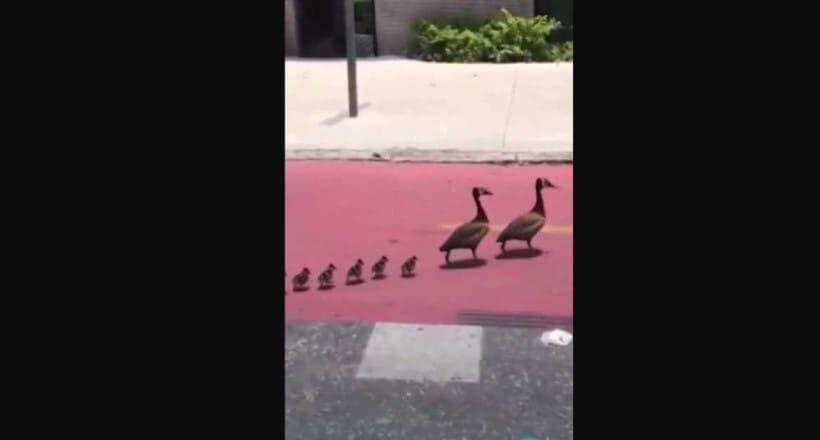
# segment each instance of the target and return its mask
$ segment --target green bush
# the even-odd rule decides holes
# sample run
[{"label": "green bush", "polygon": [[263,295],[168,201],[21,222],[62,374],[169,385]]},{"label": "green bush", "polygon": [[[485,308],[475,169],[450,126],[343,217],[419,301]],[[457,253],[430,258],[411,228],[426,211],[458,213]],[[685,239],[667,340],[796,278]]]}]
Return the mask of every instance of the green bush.
[{"label": "green bush", "polygon": [[484,61],[499,62],[560,61],[572,60],[572,42],[560,43],[550,42],[549,35],[561,27],[561,23],[547,16],[527,17],[515,17],[505,10],[501,10],[501,16],[482,25],[474,26],[459,24],[436,24],[426,21],[420,21],[414,28],[417,50],[420,58],[431,61],[448,62],[480,62]]},{"label": "green bush", "polygon": [[573,61],[573,41],[568,41],[556,46],[559,47],[559,54],[558,54],[560,61]]},{"label": "green bush", "polygon": [[439,26],[428,22],[421,22],[416,29],[417,42],[420,50],[420,56],[424,59],[431,61],[458,62],[476,62],[485,61],[491,52],[492,48],[489,42],[478,33],[470,29],[458,28],[452,25]]}]

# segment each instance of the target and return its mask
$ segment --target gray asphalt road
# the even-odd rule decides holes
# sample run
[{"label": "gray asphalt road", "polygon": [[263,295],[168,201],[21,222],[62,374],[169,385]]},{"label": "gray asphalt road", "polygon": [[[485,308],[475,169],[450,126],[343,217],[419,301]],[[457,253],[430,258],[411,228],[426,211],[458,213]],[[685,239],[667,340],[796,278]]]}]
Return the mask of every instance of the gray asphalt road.
[{"label": "gray asphalt road", "polygon": [[[541,439],[559,440],[572,439],[572,347],[544,347],[539,340],[541,330],[487,328],[477,329],[481,335],[476,343],[477,356],[473,357],[481,377],[474,381],[415,381],[385,378],[361,378],[360,369],[365,355],[374,357],[371,339],[374,329],[373,324],[338,324],[292,323],[286,325],[286,440],[345,439],[503,439],[518,440],[528,435]],[[422,370],[459,349],[435,346],[435,342],[426,341],[427,347],[409,347],[413,342],[399,334],[396,340],[408,346],[402,353],[434,353],[433,358],[383,354],[378,358],[381,363],[399,362],[390,371]],[[469,362],[470,356],[453,356],[459,362]]]}]

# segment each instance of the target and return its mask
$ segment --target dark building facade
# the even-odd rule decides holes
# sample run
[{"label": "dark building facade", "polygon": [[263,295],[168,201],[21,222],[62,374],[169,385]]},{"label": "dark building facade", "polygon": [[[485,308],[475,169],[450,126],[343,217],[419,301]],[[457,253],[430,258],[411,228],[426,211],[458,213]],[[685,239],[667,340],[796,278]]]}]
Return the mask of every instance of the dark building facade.
[{"label": "dark building facade", "polygon": [[[376,55],[407,55],[412,47],[412,26],[418,19],[466,19],[483,20],[491,17],[503,7],[515,15],[532,16],[535,10],[535,0],[372,0],[375,24],[373,37]],[[344,57],[344,0],[285,0],[285,48],[286,56],[314,57]]]}]

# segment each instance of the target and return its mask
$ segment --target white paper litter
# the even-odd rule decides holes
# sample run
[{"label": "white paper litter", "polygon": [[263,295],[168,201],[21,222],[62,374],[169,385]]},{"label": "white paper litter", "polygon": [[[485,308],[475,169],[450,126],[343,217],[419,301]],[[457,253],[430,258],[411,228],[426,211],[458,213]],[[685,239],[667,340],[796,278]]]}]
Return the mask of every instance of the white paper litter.
[{"label": "white paper litter", "polygon": [[559,329],[554,330],[543,333],[540,339],[543,344],[548,346],[551,345],[565,346],[569,345],[573,338],[572,334],[563,330]]}]

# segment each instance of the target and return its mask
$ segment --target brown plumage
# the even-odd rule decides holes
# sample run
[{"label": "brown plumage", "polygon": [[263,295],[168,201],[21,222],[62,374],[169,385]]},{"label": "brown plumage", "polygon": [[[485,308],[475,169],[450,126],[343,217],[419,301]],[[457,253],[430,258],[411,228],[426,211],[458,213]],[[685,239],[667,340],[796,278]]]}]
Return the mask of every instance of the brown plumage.
[{"label": "brown plumage", "polygon": [[307,268],[303,268],[302,271],[293,277],[293,290],[297,291],[298,290],[303,289],[309,280],[310,270]]},{"label": "brown plumage", "polygon": [[320,285],[320,289],[333,284],[332,283],[333,271],[335,270],[335,266],[331,263],[323,272],[321,272],[318,278],[318,281]]},{"label": "brown plumage", "polygon": [[385,256],[383,256],[372,266],[371,271],[373,275],[373,278],[381,278],[385,276],[384,274],[386,267],[386,263],[390,260]]},{"label": "brown plumage", "polygon": [[347,281],[350,282],[352,277],[356,281],[361,281],[362,270],[364,263],[361,259],[357,259],[356,263],[348,270],[347,275]]},{"label": "brown plumage", "polygon": [[401,269],[403,277],[408,277],[413,276],[413,272],[415,268],[417,257],[413,256],[407,260],[402,264]]},{"label": "brown plumage", "polygon": [[476,187],[471,192],[476,205],[477,213],[474,219],[458,227],[442,245],[439,250],[446,253],[445,258],[448,265],[450,262],[449,258],[451,250],[460,249],[468,249],[472,251],[473,258],[477,259],[475,251],[481,241],[489,230],[489,221],[486,213],[479,199],[483,195],[493,195],[486,188]]},{"label": "brown plumage", "polygon": [[504,230],[498,235],[497,242],[501,242],[501,251],[505,253],[505,246],[507,241],[512,240],[526,241],[529,248],[532,248],[531,241],[536,234],[542,229],[546,222],[545,212],[541,190],[545,188],[557,188],[548,179],[540,178],[535,182],[536,200],[534,207],[528,212],[518,217],[508,224]]}]

